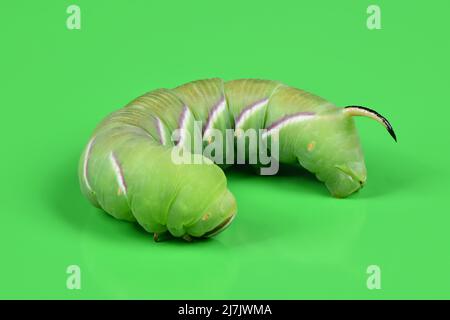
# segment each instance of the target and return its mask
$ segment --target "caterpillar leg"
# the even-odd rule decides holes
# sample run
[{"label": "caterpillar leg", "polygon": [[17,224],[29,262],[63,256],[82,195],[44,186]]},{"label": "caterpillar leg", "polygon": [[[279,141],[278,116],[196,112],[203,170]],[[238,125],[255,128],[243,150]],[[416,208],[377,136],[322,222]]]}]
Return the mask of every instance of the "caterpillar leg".
[{"label": "caterpillar leg", "polygon": [[154,242],[162,242],[172,238],[171,234],[169,232],[165,231],[161,232],[154,232],[153,234],[153,238]]}]

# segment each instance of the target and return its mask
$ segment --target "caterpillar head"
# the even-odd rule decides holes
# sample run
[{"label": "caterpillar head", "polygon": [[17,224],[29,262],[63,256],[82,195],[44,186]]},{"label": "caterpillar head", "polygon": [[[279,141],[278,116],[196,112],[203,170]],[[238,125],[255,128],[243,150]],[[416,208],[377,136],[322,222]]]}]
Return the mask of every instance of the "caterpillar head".
[{"label": "caterpillar head", "polygon": [[333,196],[341,198],[346,197],[362,188],[366,181],[367,175],[365,163],[363,154],[353,117],[356,116],[364,116],[375,120],[384,126],[396,142],[396,136],[391,125],[385,118],[375,111],[365,107],[355,106],[350,106],[342,109],[339,108],[327,114],[320,115],[320,121],[311,124],[314,133],[321,132],[315,135],[316,139],[315,145],[308,145],[308,152],[310,159],[306,164],[316,163],[320,163],[320,170],[313,170],[316,168],[311,168],[313,172],[317,172],[317,176],[319,180],[324,181],[327,187]]},{"label": "caterpillar head", "polygon": [[217,197],[209,204],[201,215],[200,219],[196,222],[187,230],[189,234],[195,237],[213,237],[227,228],[231,223],[235,217],[237,209],[236,201],[230,191],[226,190]]}]

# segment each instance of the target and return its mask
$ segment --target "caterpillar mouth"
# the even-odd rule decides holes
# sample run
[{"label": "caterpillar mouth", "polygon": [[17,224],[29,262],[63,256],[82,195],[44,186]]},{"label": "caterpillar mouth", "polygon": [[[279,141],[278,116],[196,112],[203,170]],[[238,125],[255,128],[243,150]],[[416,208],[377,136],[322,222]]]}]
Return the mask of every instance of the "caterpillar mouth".
[{"label": "caterpillar mouth", "polygon": [[358,182],[361,188],[363,187],[365,183],[365,179],[360,178],[360,177],[351,170],[343,166],[338,165],[334,166],[343,173],[349,177],[356,182]]},{"label": "caterpillar mouth", "polygon": [[364,185],[366,181],[366,176],[362,173],[356,172],[345,165],[335,165],[335,168],[338,170],[337,175],[333,176],[334,178],[326,182],[326,185],[334,197],[340,198],[344,198],[357,191],[361,189]]},{"label": "caterpillar mouth", "polygon": [[213,229],[207,232],[203,235],[203,237],[208,238],[216,235],[227,228],[231,223],[236,215],[237,214],[233,214],[227,218]]}]

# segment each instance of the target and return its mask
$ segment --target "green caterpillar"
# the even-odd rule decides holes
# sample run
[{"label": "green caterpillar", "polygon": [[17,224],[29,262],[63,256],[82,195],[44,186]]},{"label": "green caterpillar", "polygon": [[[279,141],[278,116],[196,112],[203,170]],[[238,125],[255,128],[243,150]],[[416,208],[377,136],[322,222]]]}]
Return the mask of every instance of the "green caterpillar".
[{"label": "green caterpillar", "polygon": [[[395,133],[387,120],[375,111],[364,107],[354,106],[339,108],[324,99],[307,92],[273,81],[248,79],[225,82],[219,78],[189,82],[174,89],[160,89],[149,92],[131,102],[127,106],[112,113],[97,126],[82,155],[79,167],[79,178],[82,192],[92,203],[118,219],[137,222],[157,240],[159,235],[168,231],[173,236],[188,239],[192,237],[211,237],[223,230],[231,223],[237,212],[235,199],[228,189],[225,175],[221,168],[193,149],[191,141],[196,129],[195,123],[201,121],[200,131],[203,147],[210,144],[216,131],[225,136],[227,131],[243,132],[250,129],[264,129],[258,140],[266,143],[258,146],[257,153],[264,149],[282,163],[298,164],[314,174],[324,183],[334,197],[345,197],[360,189],[366,181],[366,169],[353,116],[365,116],[380,122],[396,141]],[[173,161],[174,150],[181,150],[184,155],[195,155],[204,162],[178,164]],[[232,154],[240,135],[235,134],[231,149],[216,150],[215,159],[237,158]],[[269,145],[269,141],[278,139],[279,153],[275,154]],[[174,131],[179,132],[176,141],[172,140]],[[244,158],[250,157],[248,151]]]}]

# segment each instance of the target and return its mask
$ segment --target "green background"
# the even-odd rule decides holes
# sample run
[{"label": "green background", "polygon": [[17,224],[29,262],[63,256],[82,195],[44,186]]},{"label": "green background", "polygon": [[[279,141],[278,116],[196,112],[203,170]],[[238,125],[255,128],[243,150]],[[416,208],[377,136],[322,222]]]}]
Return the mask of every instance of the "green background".
[{"label": "green background", "polygon": [[[124,1],[2,1],[0,5],[1,149],[0,298],[265,298],[269,299],[326,298],[450,298],[449,134],[449,48],[448,1],[241,1]],[[303,172],[285,171],[274,177],[260,177],[237,169],[229,173],[229,187],[237,198],[239,213],[231,227],[214,239],[189,244],[179,241],[154,243],[151,236],[132,224],[118,221],[90,206],[79,192],[76,163],[95,125],[107,114],[147,91],[209,77],[274,79],[316,93],[339,105],[359,104],[373,107],[391,121],[400,140],[396,144],[382,127],[369,119],[357,118],[368,169],[368,183],[361,192],[342,200],[332,198],[322,184]],[[381,6],[383,30],[367,30],[366,9],[372,2]],[[67,290],[66,285],[66,267],[72,264],[81,266],[82,290]],[[66,29],[67,7],[73,2],[81,7],[81,30]],[[366,268],[373,263],[381,268],[381,290],[368,290]]]}]

